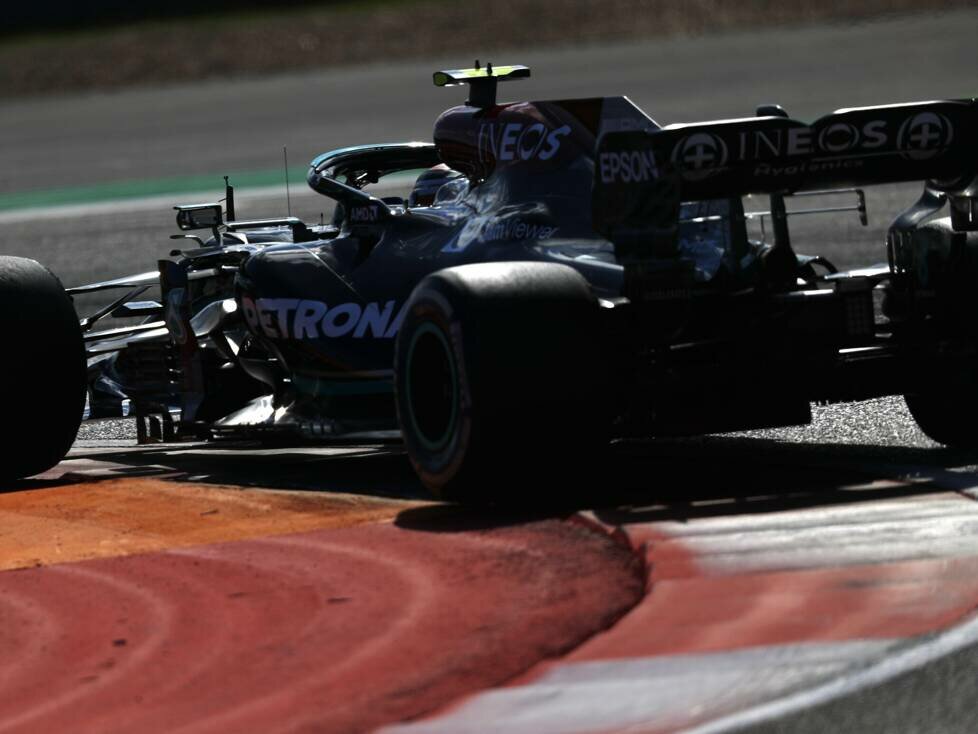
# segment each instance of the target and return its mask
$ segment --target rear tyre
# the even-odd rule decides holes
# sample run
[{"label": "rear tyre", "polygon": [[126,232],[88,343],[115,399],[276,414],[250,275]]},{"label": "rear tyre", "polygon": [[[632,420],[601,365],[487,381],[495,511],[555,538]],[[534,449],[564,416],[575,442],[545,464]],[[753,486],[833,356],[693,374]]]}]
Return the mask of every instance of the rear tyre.
[{"label": "rear tyre", "polygon": [[53,466],[65,456],[76,436],[84,408],[86,385],[86,357],[79,323],[71,300],[56,277],[40,264],[30,259],[0,256],[0,336],[7,347],[0,362],[0,396],[8,429],[0,447],[0,480],[18,479],[36,474]]},{"label": "rear tyre", "polygon": [[[395,349],[395,389],[399,423],[410,460],[425,486],[442,499],[483,504],[551,500],[572,490],[565,482],[606,446],[610,422],[604,393],[607,356],[599,338],[597,301],[584,278],[570,267],[546,263],[523,262],[471,265],[441,270],[422,281],[412,294]],[[541,496],[542,483],[551,486],[560,481],[560,487]]]},{"label": "rear tyre", "polygon": [[906,404],[920,429],[934,441],[953,448],[978,449],[978,368],[975,355],[978,350],[978,301],[974,285],[978,272],[978,234],[954,231],[949,217],[922,224],[913,233],[910,247],[900,255],[911,264],[918,289],[932,292],[936,297],[929,326],[936,331],[938,338],[948,341],[955,349],[943,349],[930,357],[928,363],[933,371],[913,393],[905,395]]},{"label": "rear tyre", "polygon": [[961,390],[933,388],[925,392],[905,395],[906,404],[918,427],[931,439],[951,448],[970,449],[978,449],[978,385],[974,385],[971,390]]}]

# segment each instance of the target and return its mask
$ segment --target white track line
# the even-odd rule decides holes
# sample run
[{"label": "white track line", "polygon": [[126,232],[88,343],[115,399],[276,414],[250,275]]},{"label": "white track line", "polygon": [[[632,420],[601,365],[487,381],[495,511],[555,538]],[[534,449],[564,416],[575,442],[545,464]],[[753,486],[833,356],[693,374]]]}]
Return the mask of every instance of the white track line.
[{"label": "white track line", "polygon": [[686,734],[730,734],[740,729],[774,721],[803,710],[836,700],[890,681],[901,675],[917,670],[928,664],[978,643],[978,617],[972,617],[967,621],[935,636],[896,652],[869,666],[838,677],[831,681],[813,688],[744,710],[683,731]]}]

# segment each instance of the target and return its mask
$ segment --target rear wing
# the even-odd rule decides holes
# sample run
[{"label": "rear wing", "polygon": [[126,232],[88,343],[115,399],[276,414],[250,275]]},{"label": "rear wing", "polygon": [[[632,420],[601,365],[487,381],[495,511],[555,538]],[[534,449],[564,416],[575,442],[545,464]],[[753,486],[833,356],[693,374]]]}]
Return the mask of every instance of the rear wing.
[{"label": "rear wing", "polygon": [[910,181],[926,181],[929,188],[946,193],[952,204],[953,227],[959,230],[978,230],[975,201],[978,196],[978,99],[914,103],[840,110],[807,124],[781,115],[676,125],[653,131],[608,133],[600,139],[596,153],[593,209],[595,228],[615,242],[674,229],[680,201],[728,198],[752,194],[786,194],[837,187],[850,187]]}]

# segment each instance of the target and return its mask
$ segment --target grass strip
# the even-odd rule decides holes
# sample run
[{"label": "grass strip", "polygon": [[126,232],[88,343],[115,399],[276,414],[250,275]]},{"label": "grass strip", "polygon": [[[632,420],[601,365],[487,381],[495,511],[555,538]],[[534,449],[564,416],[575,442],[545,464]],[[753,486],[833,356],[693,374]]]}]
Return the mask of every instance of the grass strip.
[{"label": "grass strip", "polygon": [[[215,200],[223,196],[223,175],[195,175],[147,180],[135,180],[74,187],[63,187],[43,190],[0,194],[0,211],[5,211],[52,206],[73,205],[107,201],[141,198],[152,196],[213,191]],[[282,168],[264,171],[229,173],[230,182],[237,190],[281,184],[284,188],[284,177]],[[303,167],[289,170],[289,180],[293,182],[304,182],[307,169]]]}]

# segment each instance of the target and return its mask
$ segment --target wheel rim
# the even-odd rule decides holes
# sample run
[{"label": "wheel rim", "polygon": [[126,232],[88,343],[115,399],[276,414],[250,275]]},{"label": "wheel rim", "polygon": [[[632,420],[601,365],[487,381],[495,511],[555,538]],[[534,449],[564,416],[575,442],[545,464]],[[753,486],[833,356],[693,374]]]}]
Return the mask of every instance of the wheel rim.
[{"label": "wheel rim", "polygon": [[430,451],[439,451],[447,446],[454,433],[458,416],[459,402],[457,368],[453,353],[444,332],[431,323],[422,323],[412,337],[407,356],[407,407],[412,431],[424,448]]}]

